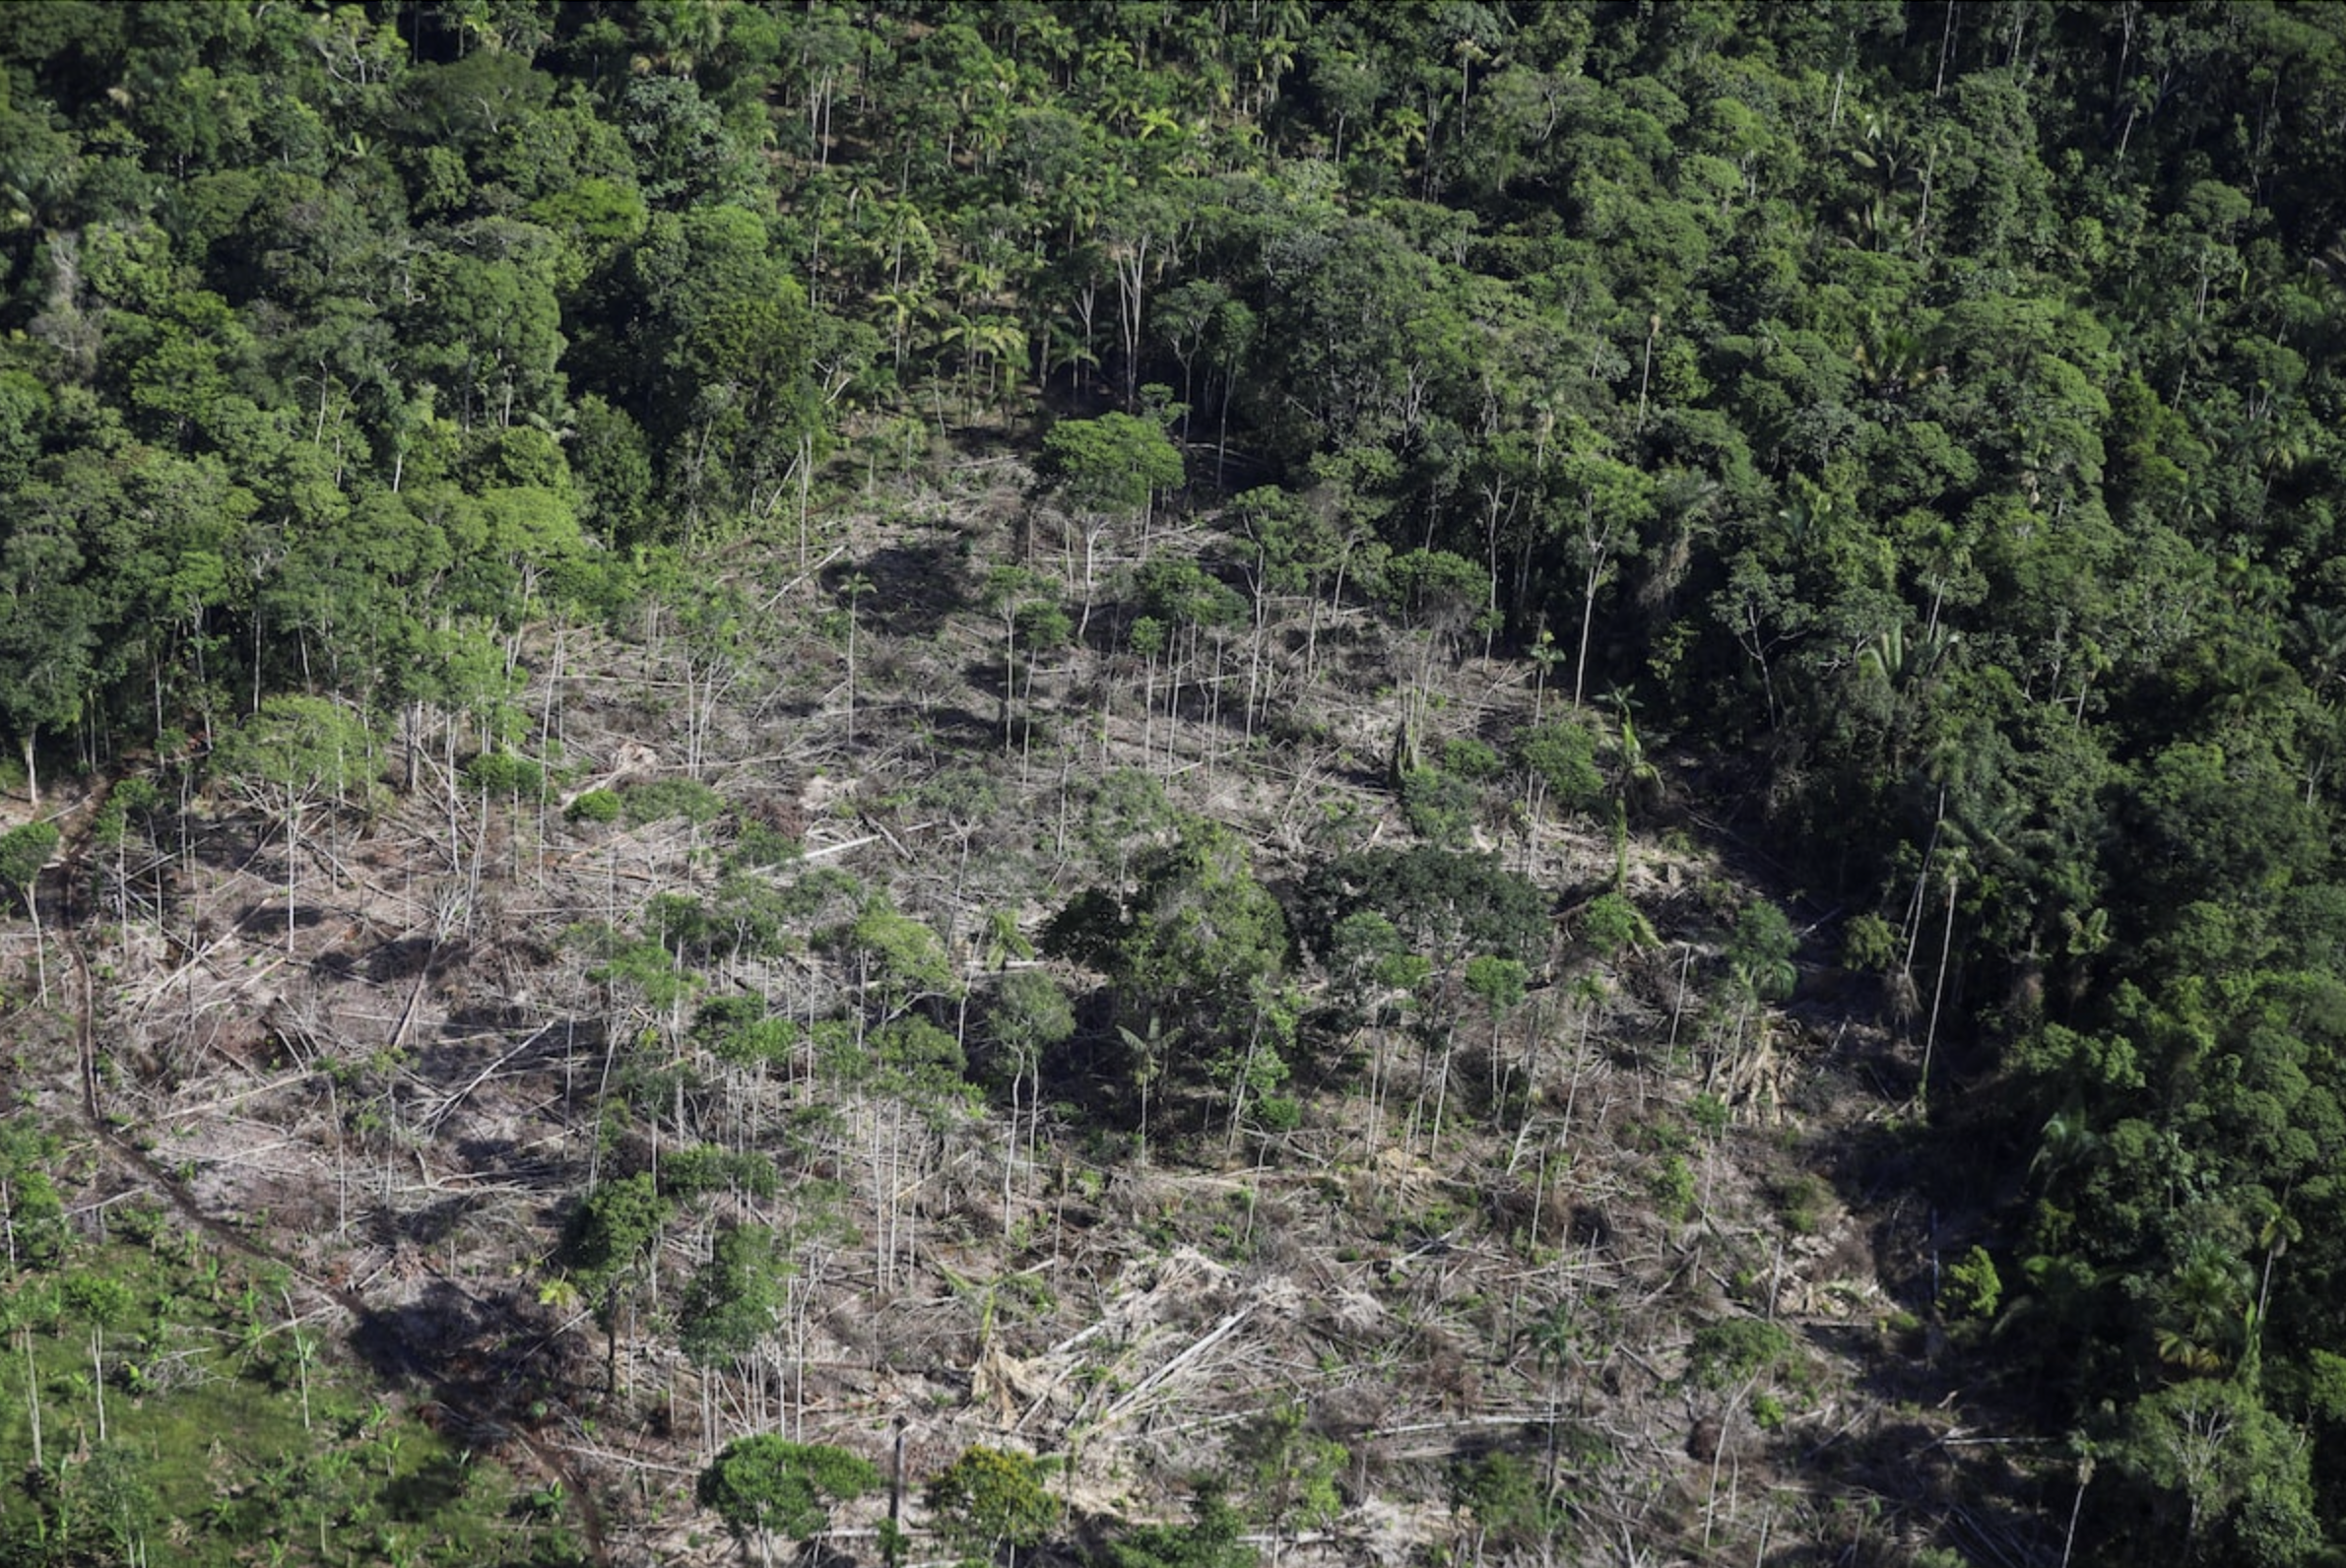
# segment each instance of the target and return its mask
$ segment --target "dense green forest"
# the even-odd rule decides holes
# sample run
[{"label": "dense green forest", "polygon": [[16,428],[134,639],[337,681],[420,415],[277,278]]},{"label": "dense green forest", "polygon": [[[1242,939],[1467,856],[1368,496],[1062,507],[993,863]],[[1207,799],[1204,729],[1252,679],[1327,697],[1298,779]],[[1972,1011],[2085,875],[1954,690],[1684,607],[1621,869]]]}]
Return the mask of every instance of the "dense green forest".
[{"label": "dense green forest", "polygon": [[[463,883],[468,831],[554,838],[684,819],[688,871],[647,903],[575,912],[597,1013],[653,1034],[699,1075],[628,1080],[650,1160],[615,1134],[549,1215],[546,1307],[593,1313],[580,1376],[613,1387],[636,1332],[684,1313],[684,1354],[723,1367],[763,1330],[783,1228],[692,1219],[702,1269],[664,1308],[640,1301],[662,1232],[715,1193],[774,1199],[753,1136],[689,1140],[722,1150],[683,1177],[661,1119],[766,1080],[811,1094],[827,1074],[876,1103],[933,1107],[962,1093],[1008,1128],[999,1205],[1045,1164],[1038,1127],[1125,1136],[1119,1158],[1277,1163],[1398,1009],[1441,1045],[1407,1146],[1433,1154],[1447,1116],[1518,1154],[1502,1035],[1575,983],[1550,950],[1569,904],[1576,953],[1652,947],[1627,876],[1633,842],[1711,845],[1771,897],[1720,899],[1695,974],[1737,1044],[1758,1013],[1819,994],[1880,1019],[1896,1111],[1855,1165],[1826,1163],[1854,1205],[1893,1187],[1947,1219],[1927,1273],[1895,1281],[2017,1458],[2005,1556],[1959,1536],[1978,1561],[2334,1562],[2346,1550],[2346,14],[2329,5],[386,0],[0,6],[0,712],[14,760],[1,876],[29,1110],[1,1144],[14,1332],[97,1369],[113,1255],[62,1219],[54,1173],[70,1101],[34,1104],[39,1040],[63,1040],[76,927],[103,991],[147,918],[177,960],[205,942],[172,869],[207,823],[267,821],[283,836],[275,923],[248,940],[292,953],[312,901],[295,895],[304,836],[356,882],[365,822],[437,812]],[[746,820],[704,780],[764,753],[723,716],[754,685],[752,649],[823,648],[824,690],[755,711],[838,730],[832,771],[960,845],[1010,797],[970,795],[977,761],[892,779],[923,609],[945,577],[994,701],[921,754],[981,760],[1057,789],[1045,878],[941,934],[812,858],[805,819]],[[1296,696],[1350,680],[1379,697],[1366,793],[1393,805],[1393,833],[1332,822],[1292,845],[1176,818],[1175,739],[1202,777],[1335,743]],[[1230,1564],[1251,1551],[1221,1491],[1194,1519],[1077,1542],[1020,1453],[978,1446],[926,1479],[934,1517],[961,1521],[960,1550]],[[549,740],[566,650],[619,645],[675,676],[663,779],[606,788]],[[884,1488],[861,1451],[745,1436],[699,1471],[698,1497],[749,1543],[820,1531],[829,1504]],[[1557,1424],[1457,1470],[1475,1559],[1640,1550],[1558,1504]],[[156,1561],[116,1465],[7,1507],[20,1561]],[[1318,1425],[1250,1427],[1249,1519],[1272,1530],[1336,1515]],[[862,533],[932,507],[1000,508],[986,545],[875,555]],[[1489,734],[1461,729],[1458,671],[1512,671],[1522,716]],[[1578,883],[1543,876],[1528,850],[1553,822],[1610,846]],[[823,969],[822,1006],[740,979],[766,948]],[[556,1559],[585,1537],[551,1526],[448,1549]],[[1371,676],[1350,661],[1365,621],[1396,655]],[[1146,727],[1111,772],[1110,709]],[[990,463],[1032,477],[1005,497],[972,487]],[[1767,1561],[1856,1560],[1792,1536]]]}]

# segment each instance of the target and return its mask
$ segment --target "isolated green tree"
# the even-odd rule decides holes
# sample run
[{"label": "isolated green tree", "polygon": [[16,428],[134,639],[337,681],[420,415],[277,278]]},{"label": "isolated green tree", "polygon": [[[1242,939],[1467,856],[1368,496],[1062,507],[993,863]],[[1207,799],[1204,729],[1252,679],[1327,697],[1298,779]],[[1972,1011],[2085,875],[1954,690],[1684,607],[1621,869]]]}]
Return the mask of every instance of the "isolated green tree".
[{"label": "isolated green tree", "polygon": [[875,896],[850,924],[832,935],[832,944],[850,963],[867,1016],[876,1024],[890,1020],[922,1003],[958,994],[960,986],[945,945],[930,926],[896,910],[885,896]]},{"label": "isolated green tree", "polygon": [[1244,844],[1226,826],[1194,819],[1184,825],[1177,840],[1137,857],[1135,891],[1121,902],[1100,888],[1076,896],[1044,928],[1046,949],[1089,964],[1109,976],[1120,1027],[1130,1031],[1146,1018],[1147,1032],[1127,1037],[1150,1042],[1141,1071],[1152,1072],[1158,1042],[1178,1037],[1186,1049],[1180,1064],[1192,1076],[1240,1059],[1246,1064],[1232,1080],[1234,1096],[1260,1080],[1261,1052],[1280,1050],[1276,1020],[1286,1012],[1278,994],[1288,947],[1284,916],[1276,899],[1255,879]]},{"label": "isolated green tree", "polygon": [[1075,518],[1083,543],[1082,607],[1075,633],[1079,638],[1087,628],[1095,592],[1097,545],[1109,529],[1138,519],[1145,531],[1156,494],[1179,486],[1184,473],[1180,454],[1158,423],[1127,414],[1112,413],[1093,420],[1065,421],[1053,426],[1044,439],[1045,468]]},{"label": "isolated green tree", "polygon": [[1257,1568],[1261,1553],[1241,1539],[1245,1520],[1216,1487],[1206,1487],[1192,1500],[1190,1523],[1180,1525],[1158,1524],[1126,1527],[1111,1536],[1107,1544],[1108,1568]]},{"label": "isolated green tree", "polygon": [[1045,1053],[1073,1037],[1076,1022],[1073,1006],[1062,985],[1039,969],[1019,969],[1003,974],[986,1016],[986,1031],[997,1052],[998,1072],[1006,1074],[1010,1104],[1005,1163],[1005,1225],[1009,1224],[1009,1190],[1018,1145],[1021,1094],[1024,1089],[1028,1145],[1039,1136],[1041,1079],[1040,1069]]},{"label": "isolated green tree", "polygon": [[782,1302],[782,1271],[771,1229],[757,1225],[724,1225],[716,1234],[710,1259],[688,1281],[678,1309],[678,1341],[688,1357],[703,1367],[714,1367],[749,1354],[775,1327]]},{"label": "isolated green tree", "polygon": [[285,874],[288,947],[292,947],[295,921],[295,891],[303,817],[313,810],[332,810],[365,783],[373,756],[372,741],[357,715],[340,703],[323,697],[282,694],[270,697],[246,721],[223,737],[211,762],[215,773],[241,788],[257,804],[281,814],[286,835]]},{"label": "isolated green tree", "polygon": [[42,1002],[46,1004],[45,946],[41,928],[37,889],[38,876],[54,855],[62,837],[55,822],[44,819],[23,824],[0,835],[0,882],[19,897],[34,931],[36,965]]},{"label": "isolated green tree", "polygon": [[746,1546],[754,1541],[762,1563],[772,1563],[771,1533],[802,1543],[815,1538],[827,1529],[832,1508],[868,1494],[881,1483],[878,1468],[851,1452],[831,1445],[794,1443],[770,1434],[757,1434],[731,1442],[700,1474],[695,1487],[698,1501],[718,1514]]},{"label": "isolated green tree", "polygon": [[603,1182],[588,1195],[572,1219],[564,1259],[579,1281],[606,1335],[606,1396],[617,1393],[619,1337],[631,1313],[637,1292],[645,1283],[672,1208],[648,1172]]},{"label": "isolated green tree", "polygon": [[2162,1538],[2170,1560],[2196,1563],[2238,1563],[2269,1568],[2310,1560],[2322,1536],[2309,1471],[2310,1449],[2303,1435],[2264,1406],[2252,1389],[2236,1379],[2199,1378],[2179,1383],[2146,1396],[2128,1407],[2116,1437],[2103,1451],[2125,1496],[2138,1509],[2118,1526],[2118,1536],[2138,1551],[2156,1551]]},{"label": "isolated green tree", "polygon": [[1727,955],[1730,973],[1758,999],[1779,1001],[1792,995],[1798,978],[1792,958],[1798,947],[1798,935],[1781,908],[1764,899],[1755,899],[1738,912],[1727,942]]},{"label": "isolated green tree", "polygon": [[929,1483],[926,1499],[948,1535],[967,1551],[986,1559],[1005,1552],[1010,1568],[1014,1568],[1021,1550],[1042,1544],[1059,1523],[1061,1504],[1045,1487],[1043,1468],[1031,1456],[973,1445]]},{"label": "isolated green tree", "polygon": [[92,1364],[92,1388],[96,1403],[96,1430],[99,1444],[106,1442],[108,1427],[104,1394],[105,1376],[104,1350],[106,1334],[126,1322],[136,1304],[135,1294],[127,1283],[102,1274],[87,1273],[70,1275],[63,1281],[62,1294],[66,1307],[83,1318],[89,1326],[89,1348]]},{"label": "isolated green tree", "polygon": [[1519,731],[1514,739],[1515,753],[1526,780],[1535,817],[1541,807],[1551,803],[1564,813],[1579,814],[1593,811],[1603,799],[1604,781],[1596,759],[1596,738],[1586,726],[1568,717],[1550,721]]}]

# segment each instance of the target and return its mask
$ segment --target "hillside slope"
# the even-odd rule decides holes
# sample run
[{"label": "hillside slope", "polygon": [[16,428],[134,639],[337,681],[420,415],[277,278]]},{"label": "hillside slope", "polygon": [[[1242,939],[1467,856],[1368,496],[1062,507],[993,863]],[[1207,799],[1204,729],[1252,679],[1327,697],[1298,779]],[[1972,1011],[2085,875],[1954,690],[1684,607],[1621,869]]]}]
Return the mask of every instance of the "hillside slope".
[{"label": "hillside slope", "polygon": [[0,1016],[18,1108],[0,1139],[9,1449],[31,1465],[0,1510],[15,1557],[518,1561],[784,1550],[837,1523],[860,1552],[1235,1564],[1259,1553],[2079,1561],[2326,1562],[2346,1523],[2346,880],[2338,869],[2346,601],[2339,547],[2346,11],[2266,5],[1312,3],[385,0],[334,8],[34,0],[0,8]]},{"label": "hillside slope", "polygon": [[[903,1429],[914,1535],[943,1527],[916,1489],[973,1445],[1051,1456],[1067,1539],[1173,1518],[1200,1477],[1218,1477],[1267,1547],[1291,1560],[1403,1559],[1426,1549],[1721,1552],[1906,1544],[2007,1529],[1956,1498],[1965,1424],[1922,1353],[1943,1337],[1927,1280],[1954,1243],[1904,1182],[1920,1039],[1874,1022],[1874,987],[1813,960],[1790,1002],[1735,966],[1735,920],[1766,898],[1670,775],[1625,772],[1620,729],[1530,688],[1526,668],[1434,650],[1362,613],[1268,607],[1264,686],[1248,718],[1079,647],[1036,652],[1003,731],[1000,619],[982,607],[983,566],[1066,526],[996,460],[824,534],[826,567],[802,573],[792,550],[732,552],[715,588],[764,610],[716,650],[656,623],[529,639],[527,767],[420,747],[414,788],[387,743],[291,835],[272,793],[152,803],[110,846],[84,834],[51,883],[50,942],[91,966],[95,1110],[138,1154],[80,1129],[61,1156],[84,1201],[162,1195],[290,1268],[290,1308],[332,1328],[339,1352],[485,1455],[590,1494],[609,1561],[722,1556],[692,1477],[728,1439],[766,1429],[886,1460]],[[1527,812],[1521,765],[1459,784],[1431,856],[1537,888],[1520,982],[1478,995],[1460,940],[1375,973],[1284,949],[1276,960],[1299,1017],[1270,1114],[1238,1106],[1178,1016],[1110,1020],[1102,975],[1028,946],[1051,915],[1209,820],[1299,912],[1310,868],[1337,850],[1417,842],[1381,756],[1409,712],[1428,755],[1513,755],[1534,713],[1581,742],[1597,793],[1579,811]],[[734,1228],[773,1238],[766,1313],[737,1339],[708,1339],[711,1247]],[[644,1178],[658,1214],[623,1271],[594,1254],[581,1204]],[[83,1081],[65,1032],[19,1060],[19,1103],[71,1124]],[[1035,976],[1075,1007],[1014,1066]],[[1151,1026],[1166,1037],[1144,1135],[1132,1053]],[[1208,539],[1187,520],[1151,540],[1160,561]],[[1614,797],[1634,799],[1638,832],[1608,837]],[[852,742],[845,624],[816,630],[857,614]]]}]

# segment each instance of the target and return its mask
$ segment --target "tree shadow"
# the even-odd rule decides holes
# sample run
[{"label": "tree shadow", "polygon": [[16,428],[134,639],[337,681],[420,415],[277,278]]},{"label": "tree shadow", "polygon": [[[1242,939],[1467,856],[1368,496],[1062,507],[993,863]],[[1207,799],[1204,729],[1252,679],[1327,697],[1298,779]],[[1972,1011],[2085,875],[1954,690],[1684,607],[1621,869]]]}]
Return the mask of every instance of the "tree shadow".
[{"label": "tree shadow", "polygon": [[575,1186],[581,1173],[578,1160],[534,1152],[510,1136],[459,1139],[453,1146],[468,1175],[489,1181],[506,1183],[550,1194],[566,1192]]},{"label": "tree shadow", "polygon": [[381,1490],[382,1505],[393,1518],[414,1523],[429,1523],[465,1496],[472,1477],[469,1468],[457,1454],[443,1452],[431,1456],[423,1466],[392,1480]]},{"label": "tree shadow", "polygon": [[928,704],[912,710],[900,703],[892,703],[884,709],[877,705],[870,711],[875,720],[883,712],[917,711],[933,745],[950,756],[1000,748],[1001,730],[997,722],[964,706]]},{"label": "tree shadow", "polygon": [[254,940],[264,940],[273,934],[282,937],[290,925],[296,930],[311,930],[323,924],[331,911],[313,904],[295,903],[290,913],[286,902],[265,900],[247,905],[238,911],[233,924],[239,935]]},{"label": "tree shadow", "polygon": [[1073,1035],[1043,1055],[1037,1072],[1051,1107],[1074,1109],[1081,1126],[1123,1129],[1138,1125],[1138,1098],[1131,1083],[1131,1053],[1114,1026],[1113,994],[1104,986],[1071,999],[1077,1023]]},{"label": "tree shadow", "polygon": [[526,1012],[489,1003],[452,1012],[433,1036],[421,1038],[413,1075],[424,1084],[451,1089],[468,1084],[483,1072],[494,1068],[498,1078],[517,1077],[560,1067],[568,1058],[573,1066],[596,1062],[607,1036],[601,1019],[538,1021]]},{"label": "tree shadow", "polygon": [[2063,1498],[2047,1494],[2046,1479],[2013,1461],[2012,1450],[1996,1445],[1956,1446],[1948,1428],[1922,1419],[1892,1417],[1861,1431],[1836,1435],[1819,1445],[1802,1436],[1777,1442],[1787,1453],[1786,1467],[1803,1473],[1815,1495],[1838,1495],[1843,1502],[1818,1521],[1808,1542],[1768,1556],[1770,1565],[1907,1563],[1913,1559],[1905,1531],[1884,1531],[1883,1520],[1924,1518],[1936,1521],[1938,1538],[1967,1562],[2048,1564],[2063,1558],[2063,1539],[2056,1524]]},{"label": "tree shadow", "polygon": [[926,638],[934,635],[948,619],[971,608],[963,582],[971,544],[965,536],[953,534],[925,541],[885,546],[858,561],[840,563],[823,569],[818,578],[826,594],[844,607],[859,579],[868,586],[853,594],[856,615],[865,630],[894,638]]},{"label": "tree shadow", "polygon": [[264,834],[258,818],[235,816],[213,819],[191,819],[183,825],[176,817],[157,823],[156,832],[159,841],[177,840],[184,826],[188,859],[210,871],[228,873],[247,870],[276,834]]},{"label": "tree shadow", "polygon": [[396,1385],[423,1382],[452,1413],[469,1417],[477,1426],[469,1436],[489,1445],[499,1437],[498,1427],[526,1423],[536,1400],[562,1398],[593,1380],[582,1340],[555,1333],[554,1326],[511,1296],[477,1297],[452,1280],[434,1278],[411,1299],[389,1306],[351,1305],[358,1319],[349,1343],[375,1378]]},{"label": "tree shadow", "polygon": [[358,955],[345,949],[334,949],[320,954],[311,960],[309,966],[312,976],[323,984],[349,983],[361,977]]},{"label": "tree shadow", "polygon": [[376,984],[387,984],[413,979],[424,972],[425,966],[433,961],[441,946],[429,937],[413,936],[395,940],[379,945],[368,953],[363,964],[364,977]]},{"label": "tree shadow", "polygon": [[377,1209],[369,1217],[367,1226],[372,1242],[387,1247],[408,1244],[426,1248],[446,1241],[478,1204],[467,1195],[454,1195],[408,1210]]},{"label": "tree shadow", "polygon": [[477,1002],[452,1010],[446,1016],[441,1032],[453,1038],[468,1038],[494,1031],[528,1031],[534,1028],[537,1014],[530,1009],[511,1002]]}]

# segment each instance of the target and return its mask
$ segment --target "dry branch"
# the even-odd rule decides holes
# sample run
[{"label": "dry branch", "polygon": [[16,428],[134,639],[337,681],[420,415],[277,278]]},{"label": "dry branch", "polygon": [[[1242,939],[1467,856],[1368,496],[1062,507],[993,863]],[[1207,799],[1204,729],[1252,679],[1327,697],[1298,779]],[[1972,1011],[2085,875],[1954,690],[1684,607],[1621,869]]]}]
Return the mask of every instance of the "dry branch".
[{"label": "dry branch", "polygon": [[555,1026],[554,1021],[543,1025],[512,1049],[484,1069],[421,1122],[420,1129],[426,1137],[435,1135],[448,1116],[469,1096],[502,1068],[550,1034]]},{"label": "dry branch", "polygon": [[1113,1426],[1130,1414],[1145,1396],[1174,1378],[1184,1369],[1234,1333],[1254,1311],[1254,1303],[1248,1303],[1225,1317],[1210,1331],[1139,1383],[1120,1400],[1103,1412],[1090,1429],[1095,1433]]}]

